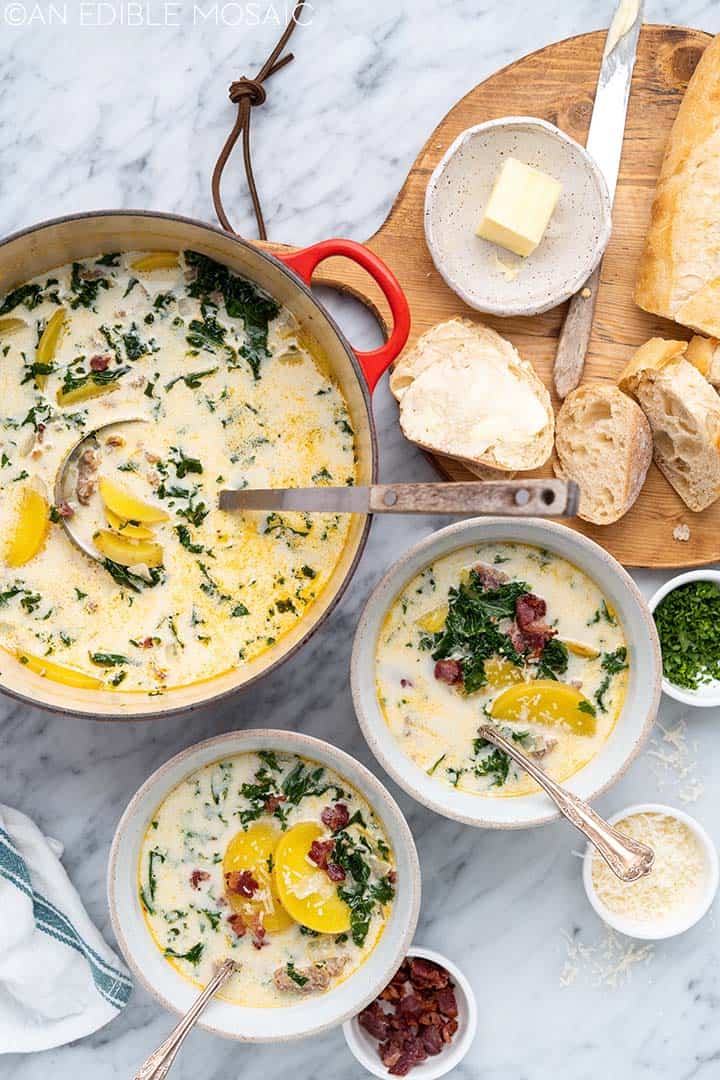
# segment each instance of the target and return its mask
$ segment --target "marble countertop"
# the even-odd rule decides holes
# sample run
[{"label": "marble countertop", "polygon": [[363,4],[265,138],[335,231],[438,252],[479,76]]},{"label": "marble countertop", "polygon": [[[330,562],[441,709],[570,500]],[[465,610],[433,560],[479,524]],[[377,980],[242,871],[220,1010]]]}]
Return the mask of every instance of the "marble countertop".
[{"label": "marble countertop", "polygon": [[[416,941],[442,950],[461,963],[475,987],[481,1011],[475,1047],[455,1075],[486,1080],[547,1080],[551,1077],[689,1080],[717,1077],[720,1059],[720,950],[714,914],[680,939],[659,944],[628,976],[608,974],[606,935],[581,889],[578,835],[564,822],[518,834],[477,831],[431,815],[388,783],[413,827],[423,866],[423,908]],[[254,73],[274,40],[285,3],[94,3],[27,1],[0,5],[2,88],[0,102],[0,234],[64,213],[117,206],[164,209],[212,220],[208,173],[233,117],[225,89],[241,72]],[[539,46],[608,23],[611,4],[592,0],[489,3],[484,0],[335,0],[310,7],[309,25],[296,32],[296,63],[272,80],[267,106],[254,117],[255,164],[272,238],[301,244],[335,234],[365,239],[379,226],[426,136],[455,100],[492,71]],[[26,812],[65,844],[67,867],[97,925],[112,940],[105,900],[105,869],[113,829],[128,799],[150,771],[180,749],[215,733],[252,725],[296,727],[336,742],[381,774],[356,727],[348,685],[348,657],[358,613],[370,589],[388,563],[440,521],[379,519],[353,584],[327,626],[275,676],[223,706],[157,723],[99,724],[60,718],[0,699],[0,800]],[[624,778],[598,805],[607,814],[635,801],[659,800],[690,808],[720,841],[719,774],[713,759],[718,711],[693,715],[665,699],[656,738]],[[115,1023],[80,1043],[36,1056],[5,1056],[0,1063],[3,1080],[127,1078],[172,1026],[169,1017],[140,988]],[[361,1074],[339,1032],[287,1047],[242,1047],[196,1031],[174,1067],[177,1080],[278,1080],[291,1069],[308,1079],[348,1080]],[[385,381],[375,396],[383,480],[431,479],[430,466],[401,439]],[[648,1],[646,19],[720,31],[720,10],[709,0]],[[237,229],[253,234],[238,161],[227,171],[226,206]],[[347,301],[332,305],[354,342],[366,345],[378,337],[367,316]],[[640,573],[637,580],[648,595],[665,575]],[[583,947],[580,959],[568,964],[568,936]],[[685,748],[671,764],[667,750],[684,737]]]}]

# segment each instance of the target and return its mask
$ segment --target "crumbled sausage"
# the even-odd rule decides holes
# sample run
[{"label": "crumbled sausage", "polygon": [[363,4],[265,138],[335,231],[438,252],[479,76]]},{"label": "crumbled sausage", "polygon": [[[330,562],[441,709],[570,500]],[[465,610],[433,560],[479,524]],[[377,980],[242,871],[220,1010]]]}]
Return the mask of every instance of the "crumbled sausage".
[{"label": "crumbled sausage", "polygon": [[435,665],[434,672],[434,678],[449,685],[455,685],[463,681],[462,667],[459,661],[453,660],[438,660]]},{"label": "crumbled sausage", "polygon": [[88,505],[96,488],[99,463],[99,456],[96,450],[87,447],[81,454],[78,460],[76,490],[78,501],[83,505]]},{"label": "crumbled sausage", "polygon": [[348,961],[346,957],[331,957],[325,960],[316,962],[306,967],[294,969],[298,980],[292,979],[285,966],[275,970],[273,977],[276,988],[283,992],[290,992],[303,995],[315,992],[322,992],[329,988],[331,980],[341,973]]}]

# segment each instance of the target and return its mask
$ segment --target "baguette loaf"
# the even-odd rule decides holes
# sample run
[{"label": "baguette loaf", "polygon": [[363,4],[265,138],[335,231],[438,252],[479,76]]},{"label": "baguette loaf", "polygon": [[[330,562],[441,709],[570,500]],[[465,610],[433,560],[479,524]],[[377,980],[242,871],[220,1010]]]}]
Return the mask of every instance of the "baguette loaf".
[{"label": "baguette loaf", "polygon": [[602,526],[616,521],[630,509],[640,492],[652,459],[653,443],[650,426],[641,408],[617,387],[609,384],[585,384],[571,392],[565,399],[556,419],[556,450],[555,473],[559,478],[576,480],[581,487],[579,517]]},{"label": "baguette loaf", "polygon": [[425,449],[457,459],[484,477],[487,468],[504,473],[537,468],[547,460],[553,450],[554,416],[548,392],[530,364],[521,358],[512,344],[488,327],[466,319],[457,318],[437,325],[426,332],[400,360],[390,378],[390,387],[400,405],[400,425],[406,437]]},{"label": "baguette loaf", "polygon": [[640,307],[707,334],[720,337],[720,107],[720,34],[707,47],[689,83],[671,132],[657,185],[645,250],[640,265],[634,298]]},{"label": "baguette loaf", "polygon": [[712,504],[720,494],[720,398],[697,368],[685,358],[687,343],[651,339],[637,353],[620,377],[620,388],[635,398],[649,421],[653,436],[655,462],[690,509],[698,512]]}]

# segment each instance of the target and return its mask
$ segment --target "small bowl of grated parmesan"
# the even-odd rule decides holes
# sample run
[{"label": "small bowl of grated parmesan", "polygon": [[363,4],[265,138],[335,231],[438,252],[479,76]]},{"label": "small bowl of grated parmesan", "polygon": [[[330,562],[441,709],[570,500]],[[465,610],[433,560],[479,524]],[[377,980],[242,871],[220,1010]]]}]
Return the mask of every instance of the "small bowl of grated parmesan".
[{"label": "small bowl of grated parmesan", "polygon": [[700,823],[683,811],[661,804],[648,803],[631,806],[610,817],[608,821],[623,833],[650,846],[656,854],[651,873],[636,882],[624,883],[617,878],[592,846],[588,846],[584,857],[583,880],[588,899],[598,915],[616,931],[637,939],[658,940],[671,937],[684,932],[696,924],[710,908],[718,888],[719,875],[718,854],[711,838]]}]

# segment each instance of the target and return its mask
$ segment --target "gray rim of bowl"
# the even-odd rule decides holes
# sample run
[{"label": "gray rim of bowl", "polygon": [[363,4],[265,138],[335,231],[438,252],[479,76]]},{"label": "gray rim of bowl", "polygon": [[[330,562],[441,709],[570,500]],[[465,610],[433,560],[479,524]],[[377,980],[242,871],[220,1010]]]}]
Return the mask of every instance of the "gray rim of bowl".
[{"label": "gray rim of bowl", "polygon": [[[512,116],[488,121],[470,127],[457,136],[433,171],[426,189],[424,205],[424,222],[426,242],[436,269],[450,289],[474,310],[503,317],[536,315],[541,314],[559,305],[579,290],[601,261],[612,233],[612,206],[606,182],[600,168],[586,149],[556,126],[540,118],[528,116]],[[431,210],[437,186],[448,164],[465,142],[477,134],[498,127],[509,127],[514,126],[533,126],[548,132],[577,151],[586,163],[597,189],[601,211],[600,230],[598,243],[587,263],[573,278],[570,285],[551,299],[529,307],[521,302],[499,305],[487,304],[481,307],[471,295],[446,272],[436,244],[431,223]]]},{"label": "gray rim of bowl", "polygon": [[[216,746],[220,749],[227,742],[279,737],[302,749],[310,759],[319,746],[337,759],[337,772],[343,776],[345,766],[358,769],[373,791],[375,809],[377,804],[384,805],[397,822],[411,863],[411,877],[407,887],[411,898],[409,921],[391,961],[386,964],[384,974],[354,1009],[347,1011],[332,1021],[318,1025],[299,1034],[271,1036],[261,1038],[224,1031],[200,1021],[195,1026],[217,1036],[244,1043],[270,1043],[295,1041],[333,1029],[355,1015],[369,1004],[392,976],[410,947],[418,921],[421,899],[421,877],[416,845],[407,821],[398,804],[379,779],[365,766],[351,755],[328,742],[303,733],[276,729],[255,728],[226,733],[194,744],[175,755],[154,771],[136,791],[123,813],[116,828],[110,850],[106,883],[108,905],[114,934],[128,966],[143,988],[170,1013],[181,1016],[182,1012],[169,1002],[146,978],[135,962],[120,923],[115,892],[116,870],[120,840],[142,797],[173,767],[205,747]],[[381,948],[382,939],[375,948]]]},{"label": "gray rim of bowl", "polygon": [[[365,709],[358,683],[359,659],[358,641],[366,634],[370,611],[378,594],[394,579],[398,579],[397,593],[405,582],[399,580],[401,568],[415,555],[426,550],[430,552],[439,539],[449,535],[462,533],[479,524],[501,524],[511,531],[513,526],[513,518],[485,517],[470,519],[450,525],[433,533],[408,549],[388,570],[374,588],[363,609],[354,638],[351,660],[351,688],[355,713],[368,746],[376,759],[395,782],[417,802],[440,815],[475,827],[502,830],[532,828],[556,821],[562,816],[557,809],[543,816],[512,822],[500,822],[458,813],[435,801],[421,797],[411,783],[402,776],[385,756],[374,735],[373,724]],[[606,781],[584,797],[588,801],[599,797],[623,777],[642,749],[654,724],[660,702],[662,662],[654,620],[638,587],[620,563],[598,544],[583,535],[554,522],[530,518],[523,520],[542,526],[552,537],[571,533],[578,545],[598,556],[612,568],[636,601],[647,629],[652,648],[653,664],[652,693],[650,703],[643,725],[632,751]]]}]

